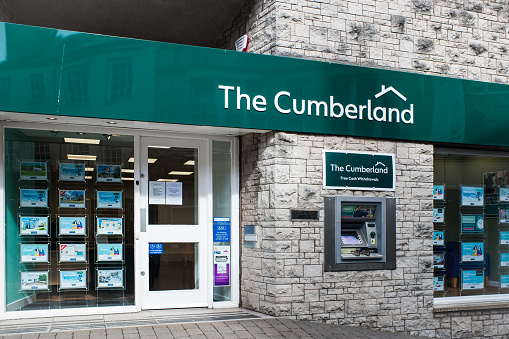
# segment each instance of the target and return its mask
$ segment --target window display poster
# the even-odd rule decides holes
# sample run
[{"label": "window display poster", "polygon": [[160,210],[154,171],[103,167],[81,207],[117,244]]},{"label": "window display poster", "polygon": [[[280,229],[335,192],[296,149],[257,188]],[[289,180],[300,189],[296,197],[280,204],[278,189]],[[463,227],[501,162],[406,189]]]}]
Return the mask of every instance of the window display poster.
[{"label": "window display poster", "polygon": [[182,205],[182,201],[183,189],[182,182],[166,182],[166,205]]},{"label": "window display poster", "polygon": [[47,171],[47,163],[43,162],[20,162],[20,180],[44,180],[44,181],[48,180]]},{"label": "window display poster", "polygon": [[48,262],[48,244],[20,244],[21,258],[21,262]]},{"label": "window display poster", "polygon": [[509,210],[507,209],[500,209],[499,212],[499,223],[509,223]]},{"label": "window display poster", "polygon": [[59,235],[86,235],[86,217],[65,217],[59,216]]},{"label": "window display poster", "polygon": [[49,217],[47,216],[42,217],[36,216],[20,216],[20,235],[48,235],[48,225]]},{"label": "window display poster", "polygon": [[123,219],[121,218],[113,218],[97,217],[97,234],[106,235],[122,235],[123,233]]},{"label": "window display poster", "polygon": [[59,181],[85,181],[85,163],[59,163]]},{"label": "window display poster", "polygon": [[64,244],[60,243],[60,262],[86,262],[86,244]]},{"label": "window display poster", "polygon": [[503,245],[509,244],[509,231],[501,231],[500,234],[500,244]]},{"label": "window display poster", "polygon": [[444,200],[444,185],[434,185],[433,188],[433,199],[436,200]]},{"label": "window display poster", "polygon": [[433,279],[433,290],[436,291],[444,291],[444,276],[435,276]]},{"label": "window display poster", "polygon": [[499,201],[502,202],[509,202],[509,188],[505,188],[501,187],[499,189]]},{"label": "window display poster", "polygon": [[123,261],[123,243],[97,243],[97,261]]},{"label": "window display poster", "polygon": [[213,258],[214,266],[214,286],[230,286],[230,246],[214,246]]},{"label": "window display poster", "polygon": [[433,222],[436,223],[443,223],[444,221],[444,208],[434,208],[433,211]]},{"label": "window display poster", "polygon": [[123,270],[97,270],[97,288],[124,288]]},{"label": "window display poster", "polygon": [[120,191],[97,191],[97,208],[120,209],[122,209],[122,192]]},{"label": "window display poster", "polygon": [[35,271],[31,272],[21,272],[21,290],[48,290],[49,288],[48,283],[48,279],[49,271]]},{"label": "window display poster", "polygon": [[87,289],[87,279],[86,275],[87,271],[85,270],[72,270],[70,271],[60,271],[60,289]]},{"label": "window display poster", "polygon": [[464,262],[480,261],[480,262],[484,261],[484,244],[481,242],[463,242],[462,244],[461,242],[462,257],[461,261]]},{"label": "window display poster", "polygon": [[20,189],[20,207],[43,207],[48,208],[48,189]]},{"label": "window display poster", "polygon": [[433,256],[433,260],[434,268],[439,269],[443,269],[445,266],[445,253],[443,252],[439,252],[441,253],[434,253]]},{"label": "window display poster", "polygon": [[484,215],[467,215],[463,214],[462,216],[461,214],[461,233],[463,234],[467,233],[478,234],[483,234],[484,232]]},{"label": "window display poster", "polygon": [[444,246],[444,231],[434,231],[433,234],[433,245],[440,246]]},{"label": "window display poster", "polygon": [[483,206],[484,202],[483,187],[478,187],[462,186],[461,189],[461,205],[464,206]]},{"label": "window display poster", "polygon": [[230,242],[230,218],[228,217],[217,217],[213,218],[213,242]]},{"label": "window display poster", "polygon": [[462,290],[475,289],[483,289],[484,287],[484,270],[482,269],[479,269],[475,270],[462,270],[461,272],[462,286]]},{"label": "window display poster", "polygon": [[509,266],[509,253],[500,253],[500,265],[501,267],[505,267]]},{"label": "window display poster", "polygon": [[165,182],[151,181],[149,183],[149,204],[152,205],[162,205],[166,204],[166,184]]},{"label": "window display poster", "polygon": [[98,164],[97,167],[97,182],[113,182],[120,183],[122,182],[121,177],[121,165],[108,165]]},{"label": "window display poster", "polygon": [[85,209],[85,190],[59,190],[59,208],[80,208]]},{"label": "window display poster", "polygon": [[500,288],[509,288],[509,275],[501,275],[500,278]]}]

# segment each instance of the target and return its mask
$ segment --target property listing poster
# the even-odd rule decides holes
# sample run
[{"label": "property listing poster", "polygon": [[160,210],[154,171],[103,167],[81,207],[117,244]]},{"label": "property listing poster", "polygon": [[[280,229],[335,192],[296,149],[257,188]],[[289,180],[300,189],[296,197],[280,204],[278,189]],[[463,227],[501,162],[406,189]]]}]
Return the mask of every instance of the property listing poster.
[{"label": "property listing poster", "polygon": [[483,187],[478,187],[462,186],[461,189],[461,205],[464,206],[483,206],[484,202]]},{"label": "property listing poster", "polygon": [[433,188],[433,199],[436,200],[444,200],[444,185],[434,185]]},{"label": "property listing poster", "polygon": [[435,276],[433,279],[433,290],[436,291],[444,291],[444,276]]},{"label": "property listing poster", "polygon": [[484,215],[481,214],[477,215],[472,215],[462,214],[461,217],[461,233],[464,234],[472,233],[473,234],[483,234],[484,232]]},{"label": "property listing poster", "polygon": [[49,217],[47,216],[42,217],[34,216],[20,216],[20,235],[48,235],[48,225]]},{"label": "property listing poster", "polygon": [[500,253],[500,266],[503,267],[508,267],[509,265],[509,253]]},{"label": "property listing poster", "polygon": [[443,208],[434,208],[433,211],[433,222],[436,223],[443,223],[444,221],[444,217],[445,209]]},{"label": "property listing poster", "polygon": [[44,180],[44,181],[48,180],[47,169],[47,163],[29,162],[20,162],[20,180]]},{"label": "property listing poster", "polygon": [[21,262],[25,263],[30,262],[48,262],[48,244],[20,244]]},{"label": "property listing poster", "polygon": [[21,290],[48,290],[49,288],[48,283],[48,279],[49,271],[34,271],[32,272],[20,272],[21,276]]},{"label": "property listing poster", "polygon": [[41,207],[48,208],[48,189],[20,189],[20,207]]},{"label": "property listing poster", "polygon": [[463,242],[462,244],[461,242],[462,258],[461,262],[469,262],[476,261],[480,262],[484,261],[484,243],[480,242]]},{"label": "property listing poster", "polygon": [[434,231],[433,234],[433,245],[438,246],[444,246],[444,231]]},{"label": "property listing poster", "polygon": [[475,270],[461,270],[462,290],[480,289],[484,289],[484,270],[482,269],[479,269]]},{"label": "property listing poster", "polygon": [[500,278],[500,288],[509,288],[509,275],[501,275]]},{"label": "property listing poster", "polygon": [[509,244],[509,231],[501,231],[500,234],[500,244],[503,245]]}]

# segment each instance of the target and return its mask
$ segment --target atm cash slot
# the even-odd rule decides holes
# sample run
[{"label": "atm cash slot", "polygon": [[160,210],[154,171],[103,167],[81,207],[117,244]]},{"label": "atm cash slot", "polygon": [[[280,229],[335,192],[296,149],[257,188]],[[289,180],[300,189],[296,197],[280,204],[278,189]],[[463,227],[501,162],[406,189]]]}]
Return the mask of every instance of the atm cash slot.
[{"label": "atm cash slot", "polygon": [[341,259],[351,259],[355,260],[362,259],[379,259],[383,258],[383,254],[378,253],[377,238],[377,230],[376,223],[373,221],[353,222],[353,219],[343,223],[341,233]]}]

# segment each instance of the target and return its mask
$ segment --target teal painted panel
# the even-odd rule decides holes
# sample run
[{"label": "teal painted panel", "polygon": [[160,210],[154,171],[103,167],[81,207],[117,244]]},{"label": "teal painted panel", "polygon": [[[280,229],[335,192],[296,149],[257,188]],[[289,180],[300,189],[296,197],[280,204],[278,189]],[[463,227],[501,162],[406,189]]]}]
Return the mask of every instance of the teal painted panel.
[{"label": "teal painted panel", "polygon": [[498,84],[320,62],[105,36],[9,24],[0,24],[0,110],[61,115],[183,124],[247,128],[435,142],[509,146],[505,133],[509,120],[509,85]]}]

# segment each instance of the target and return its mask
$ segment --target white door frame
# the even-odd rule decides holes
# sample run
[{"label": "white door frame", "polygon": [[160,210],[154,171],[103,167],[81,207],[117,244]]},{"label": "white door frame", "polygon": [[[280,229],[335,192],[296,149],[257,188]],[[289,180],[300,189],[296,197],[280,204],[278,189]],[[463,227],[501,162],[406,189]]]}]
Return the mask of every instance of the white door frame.
[{"label": "white door frame", "polygon": [[[140,305],[142,309],[174,308],[195,307],[208,307],[210,303],[210,294],[209,289],[211,273],[209,259],[211,251],[210,230],[212,189],[211,180],[212,167],[207,139],[186,139],[171,137],[164,138],[158,137],[148,137],[142,136],[140,142],[141,147],[140,162],[140,211],[139,256],[140,262],[137,270],[141,278],[141,296]],[[188,148],[194,148],[198,150],[197,170],[198,174],[198,216],[197,225],[149,225],[148,220],[149,209],[148,196],[149,187],[148,168],[148,146],[166,146]],[[198,287],[192,290],[156,291],[149,291],[149,267],[148,262],[149,254],[148,243],[167,243],[169,242],[187,242],[198,243]]]}]

